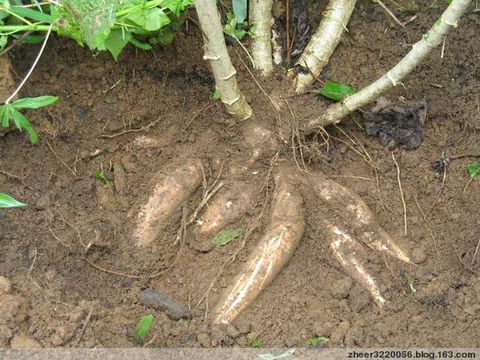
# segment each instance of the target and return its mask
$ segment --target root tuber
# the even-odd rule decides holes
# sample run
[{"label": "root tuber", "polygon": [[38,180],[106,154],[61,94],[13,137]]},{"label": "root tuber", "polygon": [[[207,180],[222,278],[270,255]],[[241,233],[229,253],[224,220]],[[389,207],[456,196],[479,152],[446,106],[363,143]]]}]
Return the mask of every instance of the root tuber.
[{"label": "root tuber", "polygon": [[202,167],[199,160],[193,159],[171,172],[166,174],[161,172],[156,176],[154,188],[147,202],[142,206],[138,215],[137,225],[133,235],[134,240],[138,247],[142,247],[150,245],[155,239],[166,224],[170,217],[185,203],[200,184],[202,180]]},{"label": "root tuber", "polygon": [[214,314],[214,323],[221,324],[228,324],[235,320],[238,315],[253,302],[262,291],[275,277],[289,260],[304,232],[305,224],[302,198],[296,191],[295,186],[289,176],[286,169],[281,169],[275,177],[276,188],[272,208],[271,221],[265,233],[252,253],[240,275],[229,289],[224,293]]}]

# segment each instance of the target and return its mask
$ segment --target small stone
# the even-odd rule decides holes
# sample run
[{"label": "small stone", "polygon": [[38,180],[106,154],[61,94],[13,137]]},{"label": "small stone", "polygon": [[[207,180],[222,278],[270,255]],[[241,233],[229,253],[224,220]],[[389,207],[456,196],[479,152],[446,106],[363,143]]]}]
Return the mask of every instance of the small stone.
[{"label": "small stone", "polygon": [[343,299],[347,297],[351,288],[353,284],[352,280],[348,277],[345,277],[335,282],[331,288],[332,296],[337,299]]},{"label": "small stone", "polygon": [[7,294],[11,292],[11,284],[9,280],[5,277],[4,276],[0,276],[0,295],[5,294]]},{"label": "small stone", "polygon": [[17,335],[11,340],[10,345],[12,349],[24,349],[29,348],[27,349],[36,348],[42,348],[41,344],[37,341],[36,340],[25,335]]},{"label": "small stone", "polygon": [[350,291],[349,296],[349,306],[352,311],[357,313],[369,305],[370,301],[371,301],[368,292],[361,287],[357,286],[356,286]]},{"label": "small stone", "polygon": [[191,316],[191,312],[186,305],[179,301],[157,291],[151,289],[147,289],[142,291],[140,295],[140,302],[145,305],[152,306],[161,310],[165,312],[170,319],[174,320],[178,320],[192,317]]},{"label": "small stone", "polygon": [[411,259],[415,264],[421,264],[425,262],[427,257],[425,252],[424,249],[420,248],[416,248],[412,250]]},{"label": "small stone", "polygon": [[8,294],[4,294],[0,299],[0,324],[15,324],[17,325],[24,321],[26,314],[25,307],[26,309],[24,298],[14,295]]}]

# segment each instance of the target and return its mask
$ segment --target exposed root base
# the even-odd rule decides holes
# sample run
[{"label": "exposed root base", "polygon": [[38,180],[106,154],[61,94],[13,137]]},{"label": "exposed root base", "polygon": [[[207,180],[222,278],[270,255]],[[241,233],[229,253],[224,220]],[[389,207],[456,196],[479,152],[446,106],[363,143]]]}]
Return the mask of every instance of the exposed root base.
[{"label": "exposed root base", "polygon": [[[409,264],[413,264],[406,254],[377,223],[372,213],[362,199],[343,186],[326,178],[322,173],[296,175],[295,165],[284,163],[275,170],[275,191],[271,208],[270,223],[238,276],[229,288],[223,293],[212,315],[212,322],[219,324],[232,323],[259,295],[274,279],[291,258],[305,230],[303,199],[311,199],[322,202],[328,210],[322,216],[324,241],[328,242],[333,255],[346,273],[369,292],[374,302],[381,308],[386,302],[372,275],[366,270],[367,249],[378,251]],[[192,160],[170,173],[158,175],[150,197],[138,214],[138,224],[133,236],[138,246],[144,247],[151,245],[170,217],[187,201],[203,179],[202,166],[198,160]],[[186,226],[195,221],[192,230],[193,238],[189,239],[191,246],[198,251],[210,251],[213,247],[212,237],[232,224],[237,224],[252,208],[257,195],[256,187],[234,179],[225,191],[213,192],[214,198],[206,197],[204,213],[194,213],[191,220],[182,226]],[[279,146],[272,132],[255,124],[245,126],[245,141],[253,151],[243,164],[231,166],[227,178],[238,179],[250,172],[256,164],[258,157],[277,151]],[[303,189],[303,198],[299,189]]]}]

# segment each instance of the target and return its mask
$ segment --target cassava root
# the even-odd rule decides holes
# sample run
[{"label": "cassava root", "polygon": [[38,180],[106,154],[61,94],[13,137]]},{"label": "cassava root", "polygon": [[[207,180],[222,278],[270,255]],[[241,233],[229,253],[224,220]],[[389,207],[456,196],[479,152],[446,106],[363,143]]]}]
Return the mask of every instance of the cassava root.
[{"label": "cassava root", "polygon": [[202,180],[202,167],[201,162],[197,159],[192,159],[176,169],[170,172],[159,172],[155,178],[153,190],[147,201],[140,209],[137,220],[137,225],[134,231],[133,236],[134,241],[138,247],[144,247],[152,244],[160,232],[166,225],[171,216],[187,201],[200,184]]},{"label": "cassava root", "polygon": [[296,191],[294,184],[288,175],[288,169],[282,169],[276,174],[275,181],[276,187],[273,202],[271,220],[264,234],[239,276],[230,288],[225,292],[213,314],[213,322],[219,324],[228,324],[235,320],[240,313],[255,300],[263,290],[276,276],[289,260],[303,235],[305,224],[302,198]]}]

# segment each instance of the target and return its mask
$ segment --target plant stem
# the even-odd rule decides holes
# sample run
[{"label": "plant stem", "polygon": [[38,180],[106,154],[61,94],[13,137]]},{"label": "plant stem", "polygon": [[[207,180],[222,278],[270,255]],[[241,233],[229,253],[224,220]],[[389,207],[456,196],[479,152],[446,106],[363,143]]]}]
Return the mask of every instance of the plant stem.
[{"label": "plant stem", "polygon": [[323,68],[328,62],[332,54],[340,41],[342,33],[345,29],[355,6],[356,0],[330,0],[327,6],[322,20],[318,28],[300,57],[295,64],[304,67],[306,71],[296,73],[294,67],[291,71],[294,77],[294,86],[297,93],[303,92],[307,86],[313,83],[315,77],[319,75]]},{"label": "plant stem", "polygon": [[50,25],[47,31],[47,33],[41,47],[39,52],[28,72],[19,85],[9,98],[5,101],[5,104],[8,104],[17,94],[24,85],[32,73],[36,66],[44,50],[50,34],[51,33],[52,25]]},{"label": "plant stem", "polygon": [[273,0],[251,0],[249,4],[250,8],[250,21],[255,27],[252,46],[252,56],[254,60],[254,67],[262,72],[262,75],[266,76],[270,75],[273,69],[271,35],[271,23]]},{"label": "plant stem", "polygon": [[196,0],[195,5],[205,43],[204,48],[205,53],[204,59],[209,61],[214,75],[216,87],[220,93],[221,99],[229,113],[236,118],[241,119],[245,119],[251,117],[252,111],[245,99],[238,86],[236,79],[236,71],[231,62],[226,46],[220,16],[216,4],[216,0]]},{"label": "plant stem", "polygon": [[[45,32],[49,30],[50,26],[51,25],[41,25],[37,23],[35,23],[31,25],[0,25],[0,34],[7,35],[23,31],[41,31]],[[9,34],[3,34],[7,32],[11,33]]]},{"label": "plant stem", "polygon": [[354,94],[337,103],[330,106],[318,117],[309,121],[304,128],[308,132],[312,132],[317,128],[336,123],[352,112],[373,101],[380,95],[389,89],[401,83],[401,80],[411,72],[418,65],[422,62],[432,49],[441,44],[444,38],[451,28],[457,27],[459,18],[465,13],[472,0],[452,0],[452,2],[428,32],[422,36],[422,39],[415,43],[409,53],[396,65],[384,75],[376,81]]}]

